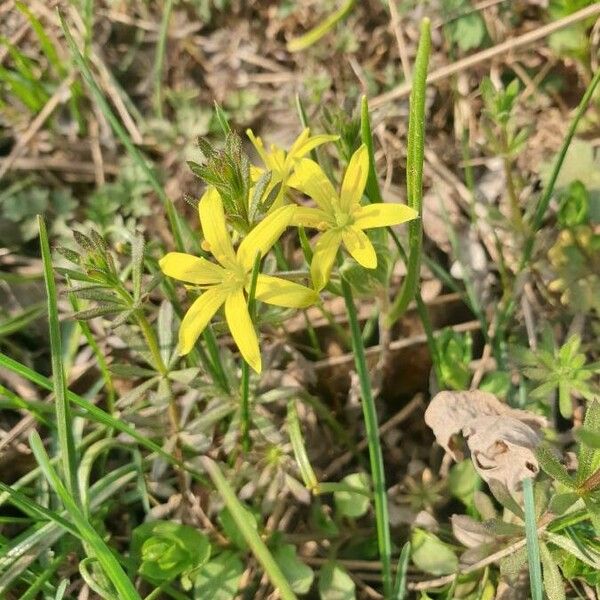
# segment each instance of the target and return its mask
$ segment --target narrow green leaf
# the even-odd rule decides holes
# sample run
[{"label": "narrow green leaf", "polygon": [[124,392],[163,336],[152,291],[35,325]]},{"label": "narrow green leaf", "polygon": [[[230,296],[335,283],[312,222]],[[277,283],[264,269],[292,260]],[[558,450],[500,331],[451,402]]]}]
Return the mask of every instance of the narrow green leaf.
[{"label": "narrow green leaf", "polygon": [[70,407],[67,397],[67,387],[64,369],[62,361],[61,335],[57,304],[57,294],[52,265],[52,261],[46,228],[42,217],[38,215],[38,222],[40,242],[48,307],[48,312],[51,358],[53,378],[53,388],[55,396],[56,423],[58,435],[58,440],[61,450],[61,461],[62,473],[67,488],[74,498],[78,499],[78,492],[76,476],[77,464],[77,458],[73,433],[73,426]]},{"label": "narrow green leaf", "polygon": [[229,135],[231,132],[231,128],[226,115],[221,106],[215,101],[214,106],[215,114],[218,122],[225,136]]},{"label": "narrow green leaf", "polygon": [[144,255],[144,250],[145,244],[143,236],[138,235],[133,238],[131,249],[132,279],[134,299],[136,305],[139,301],[141,296],[142,284],[142,278]]},{"label": "narrow green leaf", "polygon": [[392,600],[404,600],[406,596],[407,586],[407,573],[411,552],[411,544],[408,540],[403,546],[398,561],[396,577],[392,596]]},{"label": "narrow green leaf", "polygon": [[553,478],[569,488],[575,487],[575,482],[568,473],[565,467],[560,462],[550,447],[546,444],[541,444],[536,451],[536,456],[543,470]]},{"label": "narrow green leaf", "polygon": [[81,536],[89,546],[108,578],[114,586],[122,600],[142,600],[134,586],[122,569],[117,559],[93,526],[88,522],[80,511],[77,502],[64,485],[54,470],[45,451],[42,441],[38,433],[34,430],[29,439],[31,449],[48,482],[57,494]]},{"label": "narrow green leaf", "polygon": [[430,22],[428,18],[424,18],[421,23],[420,37],[414,69],[414,76],[410,98],[409,119],[409,127],[407,147],[407,191],[408,205],[418,212],[419,218],[409,222],[409,255],[407,269],[407,273],[400,291],[393,303],[387,318],[387,325],[390,326],[400,318],[414,297],[419,285],[420,275],[422,237],[422,186],[424,151],[426,82],[429,58],[431,46]]},{"label": "narrow green leaf", "polygon": [[368,198],[370,202],[383,202],[378,182],[375,166],[374,144],[373,140],[369,114],[368,102],[367,97],[363,95],[361,99],[361,142],[366,145],[369,157],[369,172],[365,190],[365,194]]},{"label": "narrow green leaf", "polygon": [[43,25],[39,20],[23,2],[16,2],[15,6],[28,20],[38,39],[41,49],[48,61],[60,76],[64,76],[66,72],[63,62],[59,58],[57,51],[53,43],[47,34]]},{"label": "narrow green leaf", "polygon": [[37,304],[37,303],[26,308],[19,313],[0,322],[0,337],[11,335],[27,327],[31,323],[38,319],[42,315],[46,308],[44,303]]},{"label": "narrow green leaf", "polygon": [[295,400],[291,400],[288,404],[287,413],[287,428],[295,458],[303,481],[308,490],[315,494],[318,489],[319,483],[310,463],[306,450],[297,412]]},{"label": "narrow green leaf", "polygon": [[247,520],[245,511],[217,464],[205,455],[201,460],[205,469],[229,510],[239,529],[255,557],[264,569],[271,582],[283,600],[296,600],[296,596],[285,577],[258,533]]},{"label": "narrow green leaf", "polygon": [[548,600],[565,600],[565,584],[563,580],[557,564],[545,543],[540,543],[540,552],[543,568],[543,577],[544,587]]},{"label": "narrow green leaf", "polygon": [[337,10],[331,14],[318,25],[300,37],[294,38],[288,42],[287,46],[288,52],[297,52],[306,49],[317,42],[339,22],[349,14],[357,0],[346,0],[344,4]]}]

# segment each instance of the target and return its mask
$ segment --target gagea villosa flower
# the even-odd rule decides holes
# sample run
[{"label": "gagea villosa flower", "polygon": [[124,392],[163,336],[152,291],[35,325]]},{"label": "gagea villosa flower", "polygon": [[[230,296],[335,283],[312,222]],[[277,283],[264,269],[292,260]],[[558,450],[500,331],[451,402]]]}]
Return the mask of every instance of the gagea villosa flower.
[{"label": "gagea villosa flower", "polygon": [[376,203],[362,206],[361,201],[367,180],[369,165],[368,148],[363,144],[352,156],[342,181],[341,190],[338,195],[328,178],[318,164],[310,159],[304,158],[298,161],[293,175],[288,179],[288,185],[303,192],[315,201],[317,207],[298,207],[291,219],[293,224],[317,229],[323,232],[316,244],[311,265],[311,273],[314,285],[317,290],[323,289],[327,283],[338,251],[342,244],[354,259],[363,267],[371,269],[377,267],[377,256],[374,248],[364,230],[395,225],[417,218],[417,212],[406,205],[395,203]]},{"label": "gagea villosa flower", "polygon": [[[220,307],[224,305],[227,324],[244,360],[257,372],[261,372],[261,358],[257,336],[247,306],[247,293],[250,287],[253,267],[257,256],[264,257],[291,222],[297,207],[290,205],[278,208],[266,217],[244,237],[235,252],[227,227],[222,202],[218,192],[212,187],[203,197],[199,205],[200,221],[205,240],[203,246],[216,259],[216,263],[204,258],[178,252],[170,252],[160,260],[160,267],[166,275],[198,287],[202,291],[184,316],[179,331],[179,352],[184,355],[190,352],[202,332]],[[260,301],[279,306],[293,308],[304,308],[318,301],[318,294],[309,288],[280,278],[259,273],[257,278],[255,298]]]},{"label": "gagea villosa flower", "polygon": [[[271,144],[270,149],[266,149],[260,137],[255,136],[251,130],[247,129],[247,134],[267,170],[271,172],[271,179],[265,192],[266,197],[277,184],[281,185],[272,206],[272,211],[285,203],[285,196],[288,186],[288,180],[293,174],[299,160],[305,157],[310,152],[322,144],[339,139],[338,135],[317,134],[311,137],[309,128],[305,128],[295,141],[287,152],[275,144]],[[257,181],[265,171],[265,169],[252,166],[251,170],[253,179]]]}]

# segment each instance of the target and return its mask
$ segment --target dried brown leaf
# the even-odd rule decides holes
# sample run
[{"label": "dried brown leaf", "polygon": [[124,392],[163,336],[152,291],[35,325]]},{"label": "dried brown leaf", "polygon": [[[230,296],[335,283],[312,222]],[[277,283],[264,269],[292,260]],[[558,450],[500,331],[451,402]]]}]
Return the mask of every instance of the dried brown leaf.
[{"label": "dried brown leaf", "polygon": [[439,444],[456,460],[462,459],[462,454],[457,444],[456,435],[461,434],[466,442],[476,469],[484,481],[498,480],[511,490],[515,490],[524,478],[535,476],[540,469],[534,451],[541,439],[539,430],[545,423],[545,419],[529,412],[511,408],[489,393],[479,391],[457,392],[444,391],[437,394],[432,400],[425,414],[425,421],[433,431]]}]

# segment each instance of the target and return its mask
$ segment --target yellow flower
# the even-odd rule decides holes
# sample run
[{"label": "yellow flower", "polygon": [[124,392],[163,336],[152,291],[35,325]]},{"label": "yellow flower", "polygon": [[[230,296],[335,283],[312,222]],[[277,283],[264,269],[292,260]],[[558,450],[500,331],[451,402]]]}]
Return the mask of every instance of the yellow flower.
[{"label": "yellow flower", "polygon": [[303,158],[313,149],[327,142],[339,139],[338,135],[327,135],[323,134],[310,136],[310,130],[306,127],[292,145],[287,153],[284,149],[272,144],[270,150],[266,150],[260,137],[256,137],[249,128],[247,134],[267,169],[252,166],[251,173],[253,181],[257,181],[266,170],[271,171],[271,179],[265,191],[265,198],[277,184],[281,183],[281,187],[273,204],[271,211],[283,205],[285,198],[285,193],[288,186],[287,181],[292,174],[297,161]]},{"label": "yellow flower", "polygon": [[[264,256],[270,249],[290,223],[296,206],[285,206],[273,212],[258,224],[241,242],[236,252],[233,247],[226,225],[222,201],[218,192],[212,187],[199,205],[200,220],[205,239],[204,245],[217,261],[218,265],[204,258],[177,252],[169,253],[160,260],[160,267],[166,275],[199,287],[203,290],[183,318],[179,333],[179,352],[184,355],[190,352],[199,336],[221,306],[225,304],[225,317],[234,340],[247,363],[257,372],[261,372],[261,359],[257,336],[248,311],[246,294],[251,284],[251,273],[257,255]],[[301,285],[261,273],[257,278],[255,298],[260,301],[284,307],[303,308],[317,301],[319,297],[315,291]]]},{"label": "yellow flower", "polygon": [[369,164],[368,150],[363,144],[352,156],[342,182],[341,191],[338,195],[329,180],[318,164],[307,158],[298,161],[293,176],[289,178],[288,185],[305,193],[316,202],[318,208],[306,207],[298,207],[292,218],[292,224],[318,229],[324,231],[316,244],[311,265],[311,274],[315,288],[320,291],[328,282],[333,264],[339,248],[342,243],[354,259],[365,268],[376,268],[377,258],[374,247],[363,230],[396,225],[416,218],[418,214],[415,210],[403,204],[391,203],[376,203],[364,206],[360,204],[367,180]]}]

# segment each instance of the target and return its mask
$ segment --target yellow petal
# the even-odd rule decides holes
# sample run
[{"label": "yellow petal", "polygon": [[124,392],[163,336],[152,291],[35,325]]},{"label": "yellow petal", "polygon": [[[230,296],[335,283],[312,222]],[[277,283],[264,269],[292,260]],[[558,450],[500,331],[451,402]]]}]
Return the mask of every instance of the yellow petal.
[{"label": "yellow petal", "polygon": [[188,354],[193,348],[195,343],[200,335],[227,297],[227,293],[222,286],[215,286],[205,291],[193,303],[185,315],[180,326],[179,335],[179,352],[183,355]]},{"label": "yellow petal", "polygon": [[344,228],[342,235],[343,241],[346,248],[354,259],[365,268],[375,268],[377,265],[377,256],[374,248],[371,242],[365,233],[355,226]]},{"label": "yellow petal", "polygon": [[293,160],[299,159],[304,157],[313,149],[323,144],[331,141],[335,141],[339,139],[339,135],[331,135],[321,134],[313,136],[309,136],[309,129],[305,129],[297,139],[289,150],[288,157]]},{"label": "yellow petal", "polygon": [[230,237],[227,229],[221,197],[215,188],[209,187],[201,198],[199,205],[199,210],[200,220],[205,239],[208,244],[210,252],[223,266],[228,267],[235,261],[235,255]]},{"label": "yellow petal", "polygon": [[229,295],[225,302],[225,314],[229,329],[238,348],[245,361],[259,374],[261,370],[261,359],[257,336],[247,308],[247,303],[242,289],[238,289]]},{"label": "yellow petal", "polygon": [[315,289],[319,291],[325,287],[329,280],[331,272],[341,240],[341,234],[336,230],[327,230],[322,234],[315,247],[311,265],[311,275]]},{"label": "yellow petal", "polygon": [[322,230],[327,228],[330,223],[328,214],[321,210],[316,208],[302,206],[298,206],[295,211],[290,224],[292,226],[302,226]]},{"label": "yellow petal", "polygon": [[246,133],[252,144],[256,150],[264,164],[268,167],[269,160],[268,155],[265,149],[261,138],[254,135],[251,129],[247,129]]},{"label": "yellow petal", "polygon": [[354,213],[354,226],[361,229],[365,229],[390,226],[399,224],[417,218],[418,214],[415,210],[403,204],[391,203],[376,203],[365,206],[360,206]]},{"label": "yellow petal", "polygon": [[314,290],[299,284],[276,277],[263,274],[259,274],[257,279],[256,292],[255,297],[260,301],[274,305],[292,308],[304,308],[317,302],[319,298],[318,294]]},{"label": "yellow petal", "polygon": [[299,190],[313,199],[321,209],[329,213],[333,214],[332,201],[338,197],[331,183],[319,165],[310,159],[304,158],[297,161],[293,174],[287,181],[288,186]]},{"label": "yellow petal", "polygon": [[199,285],[211,285],[221,283],[223,279],[224,272],[223,268],[203,258],[193,256],[188,254],[177,252],[171,252],[161,258],[159,262],[161,270],[168,276],[182,281]]},{"label": "yellow petal", "polygon": [[252,269],[258,252],[262,258],[279,238],[289,224],[297,207],[289,205],[277,209],[268,215],[254,227],[254,228],[241,242],[237,252],[237,261],[248,271]]},{"label": "yellow petal", "polygon": [[352,156],[343,179],[340,197],[340,204],[343,211],[349,211],[353,205],[359,204],[365,188],[368,175],[369,159],[367,147],[363,144]]},{"label": "yellow petal", "polygon": [[[304,128],[300,134],[289,149],[288,156],[294,156],[298,153],[298,149],[302,147],[306,143],[310,136],[310,132],[309,128]],[[302,156],[297,156],[298,159]]]}]

